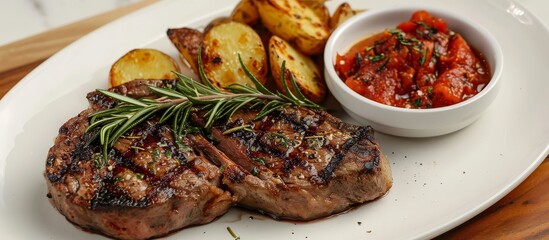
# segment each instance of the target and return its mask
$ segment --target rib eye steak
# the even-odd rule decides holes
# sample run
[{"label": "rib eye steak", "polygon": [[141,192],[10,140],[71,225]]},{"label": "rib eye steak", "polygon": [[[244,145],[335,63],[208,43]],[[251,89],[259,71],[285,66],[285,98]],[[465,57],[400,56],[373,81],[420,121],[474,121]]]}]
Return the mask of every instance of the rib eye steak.
[{"label": "rib eye steak", "polygon": [[[87,96],[91,106],[62,125],[53,146],[48,153],[45,175],[51,202],[69,221],[87,230],[122,239],[141,239],[162,236],[186,226],[206,223],[225,213],[233,204],[257,210],[278,219],[309,220],[344,211],[355,205],[383,196],[390,189],[392,182],[389,164],[376,142],[371,128],[347,124],[323,111],[297,107],[285,107],[258,120],[253,120],[258,111],[251,109],[238,110],[230,119],[217,121],[206,135],[190,134],[174,140],[171,127],[160,123],[154,118],[133,128],[117,141],[109,153],[109,161],[100,165],[101,145],[93,137],[97,132],[87,130],[90,115],[98,111],[111,108],[117,104],[115,100],[97,92],[91,92]],[[174,86],[174,81],[136,80],[109,90],[134,98],[155,96],[147,85],[164,86]],[[204,126],[205,120],[200,111],[194,111],[191,117],[196,126]]]},{"label": "rib eye steak", "polygon": [[[158,124],[152,120],[133,128],[120,139],[109,153],[109,161],[102,165],[98,163],[102,160],[101,148],[97,142],[90,142],[94,132],[86,132],[89,122],[90,114],[114,106],[116,101],[97,92],[88,93],[90,107],[65,123],[60,129],[54,145],[48,152],[45,175],[51,203],[71,222],[86,230],[122,239],[146,239],[165,235],[186,226],[207,223],[228,211],[233,202],[230,193],[220,188],[220,175],[219,168],[211,163],[201,151],[195,149],[193,139],[201,139],[201,136],[183,137],[179,142],[175,142],[168,126]],[[123,85],[111,90],[136,98],[152,94],[143,80]],[[152,82],[158,86],[167,82]]]},{"label": "rib eye steak", "polygon": [[[319,218],[344,211],[357,204],[373,200],[385,194],[392,185],[390,166],[375,140],[373,128],[353,125],[345,123],[324,111],[297,107],[285,107],[280,111],[274,112],[259,120],[254,120],[256,112],[249,110],[236,112],[229,121],[216,123],[211,131],[215,146],[228,156],[229,162],[211,156],[212,160],[224,168],[223,182],[237,199],[237,205],[258,210],[277,219],[308,220]],[[198,113],[192,117],[197,124],[204,125],[204,119]]]}]

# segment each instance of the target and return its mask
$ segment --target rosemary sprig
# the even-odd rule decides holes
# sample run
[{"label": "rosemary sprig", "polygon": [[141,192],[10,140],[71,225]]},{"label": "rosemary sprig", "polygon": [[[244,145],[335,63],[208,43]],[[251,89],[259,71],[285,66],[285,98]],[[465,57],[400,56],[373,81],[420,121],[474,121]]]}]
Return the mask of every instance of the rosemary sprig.
[{"label": "rosemary sprig", "polygon": [[[301,93],[295,79],[290,75],[290,86],[283,80],[283,84],[285,95],[280,92],[273,93],[260,83],[243,63],[239,54],[239,60],[244,71],[256,87],[234,83],[223,90],[216,87],[208,80],[203,70],[200,57],[199,62],[200,73],[206,85],[193,80],[179,73],[175,73],[179,80],[174,88],[162,88],[154,86],[148,87],[161,97],[154,99],[136,99],[105,90],[96,90],[103,94],[119,101],[118,105],[113,108],[98,112],[91,116],[88,131],[99,127],[99,141],[103,148],[104,163],[108,158],[108,149],[122,136],[129,130],[139,124],[156,116],[160,117],[159,124],[171,122],[173,133],[176,140],[189,131],[193,131],[193,127],[188,124],[188,118],[191,111],[205,111],[206,123],[204,128],[209,129],[217,120],[230,118],[235,112],[244,107],[261,109],[254,119],[259,119],[276,110],[289,105],[303,106],[311,108],[321,108],[320,106],[309,100]],[[285,79],[285,63],[282,63],[281,79]]]},{"label": "rosemary sprig", "polygon": [[222,134],[225,135],[241,130],[248,131],[253,131],[253,129],[249,128],[252,126],[248,124],[246,125],[242,125],[235,127],[234,127],[223,132]]}]

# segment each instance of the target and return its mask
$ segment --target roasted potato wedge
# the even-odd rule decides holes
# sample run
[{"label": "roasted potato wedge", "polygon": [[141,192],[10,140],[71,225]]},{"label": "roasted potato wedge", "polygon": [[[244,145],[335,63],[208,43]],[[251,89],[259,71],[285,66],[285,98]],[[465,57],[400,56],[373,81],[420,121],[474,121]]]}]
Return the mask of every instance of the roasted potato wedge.
[{"label": "roasted potato wedge", "polygon": [[235,7],[232,12],[231,15],[231,19],[234,21],[240,22],[249,25],[255,25],[259,20],[259,14],[255,5],[254,0],[241,0]]},{"label": "roasted potato wedge", "polygon": [[330,15],[328,7],[324,4],[326,0],[300,0],[300,2],[301,2],[313,10],[313,11],[321,20],[323,22],[328,25],[329,25],[330,21]]},{"label": "roasted potato wedge", "polygon": [[233,21],[219,24],[213,27],[205,34],[203,42],[202,62],[205,74],[210,81],[216,86],[221,87],[225,87],[234,83],[246,84],[253,87],[255,86],[246,74],[240,64],[238,56],[240,55],[244,64],[261,83],[265,83],[266,76],[268,73],[267,57],[264,46],[259,36],[249,25]]},{"label": "roasted potato wedge", "polygon": [[315,13],[321,20],[321,21],[327,25],[329,25],[331,19],[330,15],[329,10],[326,5],[321,5],[311,9],[315,12]]},{"label": "roasted potato wedge", "polygon": [[203,34],[199,31],[195,29],[189,28],[175,28],[167,30],[167,36],[177,49],[179,51],[182,61],[189,65],[194,73],[198,74],[198,57],[199,49],[203,39]]},{"label": "roasted potato wedge", "polygon": [[203,32],[206,33],[213,27],[223,23],[231,22],[233,20],[229,17],[226,16],[222,16],[217,18],[209,22],[207,26],[205,27]]},{"label": "roasted potato wedge", "polygon": [[310,55],[321,53],[330,34],[328,26],[308,7],[297,0],[256,0],[255,2],[262,22],[269,31],[294,45],[299,51],[305,54]]},{"label": "roasted potato wedge", "polygon": [[309,56],[304,55],[295,49],[287,42],[273,34],[269,42],[269,54],[272,74],[276,82],[279,89],[284,92],[283,83],[281,77],[282,63],[285,62],[285,80],[289,87],[291,86],[290,75],[292,75],[297,84],[298,87],[305,97],[316,103],[320,103],[325,99],[327,88],[320,69]]},{"label": "roasted potato wedge", "polygon": [[109,75],[109,80],[112,87],[137,79],[176,79],[177,77],[172,71],[179,71],[179,67],[176,61],[168,55],[158,50],[152,49],[135,49],[128,52],[114,63],[111,67]]},{"label": "roasted potato wedge", "polygon": [[365,11],[363,10],[353,10],[350,5],[349,3],[345,2],[338,6],[330,20],[330,28],[333,30],[343,23],[345,21],[356,14]]}]

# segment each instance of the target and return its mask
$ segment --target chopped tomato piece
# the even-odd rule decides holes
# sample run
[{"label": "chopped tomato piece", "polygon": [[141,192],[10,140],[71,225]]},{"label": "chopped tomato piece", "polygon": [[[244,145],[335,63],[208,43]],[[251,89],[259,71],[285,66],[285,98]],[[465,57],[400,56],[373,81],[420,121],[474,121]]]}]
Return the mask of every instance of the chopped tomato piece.
[{"label": "chopped tomato piece", "polygon": [[431,21],[432,17],[427,11],[423,10],[419,10],[412,14],[411,21],[414,22],[424,22],[426,23]]},{"label": "chopped tomato piece", "polygon": [[359,94],[364,96],[365,95],[367,90],[366,87],[367,87],[362,81],[355,79],[350,78],[345,81],[345,83],[348,87],[352,89]]},{"label": "chopped tomato piece", "polygon": [[405,32],[412,32],[416,30],[417,24],[411,21],[405,21],[397,26],[397,28]]},{"label": "chopped tomato piece", "polygon": [[434,27],[439,31],[443,33],[448,34],[448,29],[446,21],[440,18],[433,18],[432,25]]},{"label": "chopped tomato piece", "polygon": [[342,56],[338,54],[337,53],[336,60],[335,66],[336,64],[336,70],[338,74],[338,75],[343,76],[343,79],[350,77],[350,74],[355,67],[356,59],[355,57],[344,55]]}]

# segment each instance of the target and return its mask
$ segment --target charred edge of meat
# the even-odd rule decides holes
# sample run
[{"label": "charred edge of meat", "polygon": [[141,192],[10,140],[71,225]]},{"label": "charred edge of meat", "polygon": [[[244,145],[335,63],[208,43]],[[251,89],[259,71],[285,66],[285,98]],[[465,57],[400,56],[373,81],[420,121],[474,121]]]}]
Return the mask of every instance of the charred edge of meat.
[{"label": "charred edge of meat", "polygon": [[[70,170],[79,171],[77,163],[82,160],[88,160],[93,159],[93,153],[100,151],[98,146],[90,144],[92,140],[97,136],[98,131],[91,131],[81,136],[74,150],[70,156],[70,163],[64,168],[54,173],[48,173],[47,176],[50,182],[57,182],[62,181],[65,174]],[[51,167],[56,157],[52,154],[47,157],[46,164],[47,167]],[[60,127],[60,133],[70,131],[65,127]]]},{"label": "charred edge of meat", "polygon": [[243,182],[241,181],[244,180],[246,176],[245,172],[248,172],[240,168],[235,165],[232,165],[223,170],[224,171],[224,175],[231,181],[237,183]]},{"label": "charred edge of meat", "polygon": [[[149,88],[149,84],[150,85],[158,87],[175,88],[178,80],[168,79],[164,80],[135,80],[110,89],[116,93],[134,98],[139,98],[155,96],[156,94]],[[114,107],[119,103],[114,99],[96,91],[94,91],[87,94],[87,98],[91,105],[96,109],[109,109]]]},{"label": "charred edge of meat", "polygon": [[102,186],[95,194],[91,202],[90,209],[95,210],[105,209],[109,209],[115,207],[145,207],[151,204],[150,203],[149,198],[144,198],[139,200],[135,200],[125,194],[122,189],[117,188],[113,183],[118,180],[111,177],[105,180],[106,184],[102,184]]},{"label": "charred edge of meat", "polygon": [[103,109],[109,109],[114,107],[117,105],[117,101],[114,99],[98,92],[96,91],[88,93],[87,98],[90,103],[92,103],[92,107],[93,106]]}]

